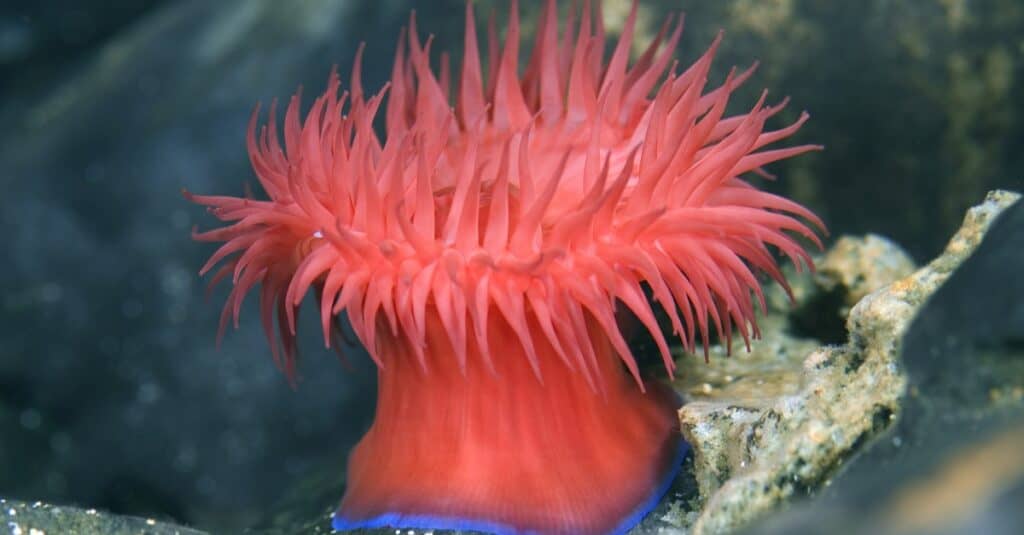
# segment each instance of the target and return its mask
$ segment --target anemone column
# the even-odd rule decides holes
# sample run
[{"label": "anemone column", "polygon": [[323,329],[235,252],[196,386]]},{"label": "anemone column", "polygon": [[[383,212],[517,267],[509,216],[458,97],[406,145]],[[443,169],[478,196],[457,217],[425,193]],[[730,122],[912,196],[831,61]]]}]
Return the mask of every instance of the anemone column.
[{"label": "anemone column", "polygon": [[[494,310],[486,331],[493,353],[489,358],[473,348],[460,363],[434,309],[428,308],[424,367],[407,341],[384,333],[378,341],[383,366],[379,372],[379,393],[375,423],[353,452],[349,464],[346,493],[333,524],[338,529],[392,525],[429,528],[468,529],[501,533],[617,533],[634,524],[664,492],[681,460],[682,450],[674,394],[654,383],[643,393],[622,367],[598,328],[589,330],[595,338],[591,374],[597,385],[561,360],[556,351],[537,331],[536,360],[532,365],[512,327]],[[467,347],[480,348],[471,332]]]}]

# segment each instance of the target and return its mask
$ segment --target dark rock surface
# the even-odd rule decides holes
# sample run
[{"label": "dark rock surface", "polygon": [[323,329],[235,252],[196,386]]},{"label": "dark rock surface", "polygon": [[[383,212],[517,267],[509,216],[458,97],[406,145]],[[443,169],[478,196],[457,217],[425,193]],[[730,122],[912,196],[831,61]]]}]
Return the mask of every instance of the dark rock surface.
[{"label": "dark rock surface", "polygon": [[910,382],[899,423],[848,464],[817,499],[755,529],[751,533],[818,533],[823,525],[844,533],[995,533],[1016,534],[1024,531],[1024,408],[1024,304],[1024,242],[1024,203],[1018,202],[998,218],[975,254],[962,265],[921,311],[905,336],[902,358]]}]

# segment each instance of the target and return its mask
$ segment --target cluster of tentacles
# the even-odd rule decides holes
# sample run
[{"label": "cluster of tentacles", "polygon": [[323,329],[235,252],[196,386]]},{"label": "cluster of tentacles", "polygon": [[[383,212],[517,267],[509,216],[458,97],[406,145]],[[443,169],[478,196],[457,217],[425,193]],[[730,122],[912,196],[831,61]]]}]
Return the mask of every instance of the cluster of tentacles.
[{"label": "cluster of tentacles", "polygon": [[[758,271],[786,286],[771,246],[799,264],[811,264],[799,237],[819,243],[809,224],[825,230],[819,218],[797,203],[757,189],[740,177],[767,164],[818,148],[812,145],[765,149],[797,131],[808,115],[778,130],[765,130],[765,123],[786,104],[766,105],[764,96],[745,114],[726,116],[728,98],[755,70],[732,71],[720,86],[708,88],[709,72],[719,39],[693,64],[678,74],[672,59],[683,29],[682,19],[667,21],[650,47],[631,65],[628,58],[636,21],[635,4],[607,63],[604,26],[587,5],[568,20],[560,39],[554,1],[546,2],[531,55],[521,75],[518,63],[520,32],[515,1],[503,47],[489,27],[489,73],[483,75],[471,4],[467,1],[464,55],[456,88],[449,81],[449,56],[442,55],[438,75],[430,67],[431,38],[421,43],[414,20],[400,38],[389,85],[368,97],[360,86],[360,48],[348,91],[339,95],[340,81],[335,73],[302,121],[299,95],[292,98],[284,118],[282,148],[272,110],[267,125],[257,128],[259,108],[253,114],[247,143],[251,161],[267,199],[188,195],[229,225],[194,235],[199,241],[224,242],[201,271],[217,268],[213,281],[231,278],[235,283],[223,312],[221,328],[237,318],[244,296],[259,284],[262,319],[276,360],[290,376],[294,373],[296,311],[309,289],[316,289],[326,344],[336,335],[334,317],[344,311],[356,335],[378,362],[378,328],[409,341],[424,367],[425,310],[435,306],[461,367],[470,352],[491,359],[486,333],[487,314],[500,313],[515,332],[536,372],[535,336],[543,336],[565,364],[592,382],[598,380],[586,317],[594,318],[638,382],[637,365],[612,313],[620,302],[648,328],[670,372],[674,364],[644,288],[663,309],[684,346],[692,352],[699,337],[706,345],[713,327],[727,342],[735,329],[747,340],[758,335],[754,302],[764,303]],[[382,112],[385,134],[381,138],[373,128]],[[468,353],[467,339],[481,346]]]}]

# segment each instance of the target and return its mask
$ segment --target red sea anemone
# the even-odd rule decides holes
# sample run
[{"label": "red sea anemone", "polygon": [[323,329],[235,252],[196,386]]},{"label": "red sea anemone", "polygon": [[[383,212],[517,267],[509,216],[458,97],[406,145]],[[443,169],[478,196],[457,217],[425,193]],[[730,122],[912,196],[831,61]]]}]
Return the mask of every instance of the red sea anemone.
[{"label": "red sea anemone", "polygon": [[[605,31],[588,6],[570,15],[560,37],[554,0],[543,9],[530,61],[519,75],[519,30],[515,1],[503,48],[490,27],[489,74],[483,79],[471,6],[466,7],[465,53],[457,86],[451,89],[447,55],[437,75],[430,67],[430,39],[421,44],[414,20],[401,36],[389,85],[367,99],[359,82],[359,54],[349,91],[340,95],[336,74],[302,121],[296,95],[285,115],[283,150],[273,120],[257,131],[258,109],[250,125],[247,149],[267,199],[188,195],[229,225],[195,235],[197,240],[224,242],[202,270],[235,282],[220,323],[237,318],[244,296],[259,284],[262,319],[276,360],[289,376],[294,375],[296,310],[311,288],[318,298],[325,343],[336,343],[336,315],[343,313],[379,368],[379,393],[375,423],[350,456],[346,492],[333,523],[337,529],[380,526],[473,529],[502,533],[607,533],[627,530],[657,501],[678,466],[681,447],[672,392],[657,383],[645,383],[616,319],[615,306],[625,306],[649,331],[670,374],[675,363],[646,294],[659,304],[685,348],[692,352],[699,336],[706,346],[712,326],[726,342],[736,329],[746,341],[757,336],[754,300],[765,306],[757,271],[786,285],[771,248],[807,265],[811,262],[795,235],[819,243],[808,223],[824,229],[815,214],[791,201],[757,189],[740,176],[817,147],[763,148],[793,134],[808,117],[775,131],[763,126],[784,107],[766,105],[764,96],[745,114],[725,116],[729,96],[754,71],[732,72],[718,88],[705,88],[717,41],[681,75],[669,65],[682,31],[681,18],[669,34],[669,23],[633,65],[628,60],[636,15],[635,3],[609,61],[604,62]],[[383,104],[384,137],[372,127]]]}]

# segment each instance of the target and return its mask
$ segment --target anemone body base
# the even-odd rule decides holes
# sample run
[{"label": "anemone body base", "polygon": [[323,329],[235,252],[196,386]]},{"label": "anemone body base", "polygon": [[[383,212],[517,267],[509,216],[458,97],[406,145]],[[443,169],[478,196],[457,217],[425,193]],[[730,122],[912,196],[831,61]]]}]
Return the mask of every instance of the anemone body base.
[{"label": "anemone body base", "polygon": [[[536,336],[536,357],[532,363],[509,324],[494,315],[487,323],[491,360],[471,349],[464,362],[457,362],[436,313],[428,312],[425,322],[427,344],[421,361],[405,341],[389,336],[385,327],[378,346],[382,360],[375,422],[350,456],[346,492],[333,523],[335,529],[382,527],[433,529],[465,529],[495,533],[593,534],[620,533],[637,523],[658,501],[677,471],[685,448],[678,431],[677,398],[667,387],[649,382],[644,393],[625,370],[607,340],[595,339],[593,355],[562,359],[542,335]],[[475,340],[468,340],[468,348],[479,347]],[[601,329],[588,329],[598,337]]]}]

